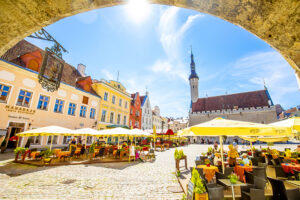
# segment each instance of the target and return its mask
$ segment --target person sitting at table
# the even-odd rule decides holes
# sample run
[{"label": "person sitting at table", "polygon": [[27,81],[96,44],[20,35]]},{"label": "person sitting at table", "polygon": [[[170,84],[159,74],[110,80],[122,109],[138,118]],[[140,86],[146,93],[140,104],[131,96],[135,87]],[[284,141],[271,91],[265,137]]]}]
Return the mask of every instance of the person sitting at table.
[{"label": "person sitting at table", "polygon": [[228,156],[229,158],[229,163],[230,167],[234,167],[236,164],[236,158],[240,157],[239,156],[238,152],[237,151],[233,146],[231,143],[229,146]]},{"label": "person sitting at table", "polygon": [[244,163],[244,164],[249,166],[250,164],[250,159],[249,161],[248,157],[246,153],[243,153],[242,156],[242,160]]},{"label": "person sitting at table", "polygon": [[76,138],[75,140],[74,136],[70,142],[70,144],[75,145],[76,143]]}]

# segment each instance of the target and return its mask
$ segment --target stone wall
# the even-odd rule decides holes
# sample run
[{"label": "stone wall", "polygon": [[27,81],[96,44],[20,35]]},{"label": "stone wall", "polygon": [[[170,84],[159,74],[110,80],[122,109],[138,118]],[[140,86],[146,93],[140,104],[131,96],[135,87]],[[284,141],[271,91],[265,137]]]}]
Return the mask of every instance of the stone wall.
[{"label": "stone wall", "polygon": [[[300,31],[299,27],[300,19],[300,1],[292,0],[223,0],[148,0],[152,3],[176,6],[195,10],[213,15],[242,27],[265,41],[280,52],[295,70],[299,72],[300,62]],[[0,2],[0,56],[19,41],[34,32],[38,31],[43,27],[53,23],[63,18],[94,9],[124,4],[126,0],[32,0],[17,0],[11,1],[5,0]]]},{"label": "stone wall", "polygon": [[227,111],[199,113],[190,113],[189,118],[189,126],[191,126],[204,122],[209,121],[215,118],[219,117],[223,117],[227,119],[234,120],[244,121],[260,123],[264,123],[266,124],[271,123],[277,121],[277,116],[275,107],[271,107],[267,109],[260,108],[256,109],[243,110],[241,111],[237,110]]}]

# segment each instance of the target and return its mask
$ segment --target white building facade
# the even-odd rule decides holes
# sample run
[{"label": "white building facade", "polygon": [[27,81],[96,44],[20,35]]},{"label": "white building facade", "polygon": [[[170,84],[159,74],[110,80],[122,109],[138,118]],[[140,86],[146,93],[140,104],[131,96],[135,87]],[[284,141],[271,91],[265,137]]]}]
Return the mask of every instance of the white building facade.
[{"label": "white building facade", "polygon": [[149,94],[147,91],[145,96],[140,96],[141,101],[142,115],[141,126],[142,130],[151,129],[153,128],[152,115],[152,111],[150,101]]}]

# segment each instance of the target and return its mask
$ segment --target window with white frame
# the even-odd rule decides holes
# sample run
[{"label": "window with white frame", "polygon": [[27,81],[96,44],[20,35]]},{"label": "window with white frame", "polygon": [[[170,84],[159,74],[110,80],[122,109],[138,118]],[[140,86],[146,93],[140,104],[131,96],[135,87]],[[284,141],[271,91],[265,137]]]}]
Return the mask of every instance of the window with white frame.
[{"label": "window with white frame", "polygon": [[0,103],[7,103],[8,97],[10,92],[10,88],[12,87],[2,84],[0,84]]},{"label": "window with white frame", "polygon": [[47,110],[48,108],[49,100],[50,98],[48,96],[40,95],[39,100],[37,107],[37,109],[43,110]]},{"label": "window with white frame", "polygon": [[112,103],[115,104],[116,97],[114,95],[112,98]]},{"label": "window with white frame", "polygon": [[122,99],[120,97],[119,102],[119,106],[122,106]]},{"label": "window with white frame", "polygon": [[31,143],[31,144],[35,144],[36,145],[40,144],[41,138],[41,136],[32,136],[34,137],[30,137]]},{"label": "window with white frame", "polygon": [[18,98],[17,103],[16,105],[20,106],[29,107],[30,102],[32,97],[32,92],[26,91],[24,90],[20,90],[20,92]]},{"label": "window with white frame", "polygon": [[54,112],[59,113],[63,113],[63,111],[64,101],[59,99],[56,99],[55,105],[54,108]]},{"label": "window with white frame", "polygon": [[72,103],[69,103],[68,114],[69,115],[75,116],[76,104]]},{"label": "window with white frame", "polygon": [[125,104],[125,108],[129,107],[128,106],[128,102],[126,100]]},{"label": "window with white frame", "polygon": [[104,101],[108,101],[108,93],[106,91],[104,94]]},{"label": "window with white frame", "polygon": [[126,125],[127,121],[127,117],[125,115],[124,117],[123,124]]},{"label": "window with white frame", "polygon": [[87,107],[85,106],[81,106],[80,113],[80,117],[86,117]]},{"label": "window with white frame", "polygon": [[90,111],[90,117],[91,119],[95,119],[95,111],[97,111],[93,108],[91,108]]},{"label": "window with white frame", "polygon": [[119,113],[117,116],[117,124],[120,124],[121,122],[120,123],[121,119],[121,115]]},{"label": "window with white frame", "polygon": [[105,122],[106,116],[106,110],[102,110],[101,118],[101,122]]},{"label": "window with white frame", "polygon": [[115,113],[111,112],[110,117],[110,123],[114,123],[114,114]]}]

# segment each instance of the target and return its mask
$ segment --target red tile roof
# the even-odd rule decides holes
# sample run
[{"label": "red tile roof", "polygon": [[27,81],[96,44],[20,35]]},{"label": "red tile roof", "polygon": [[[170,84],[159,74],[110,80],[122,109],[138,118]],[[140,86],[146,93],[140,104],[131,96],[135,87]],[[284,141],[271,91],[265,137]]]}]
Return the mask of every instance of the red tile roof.
[{"label": "red tile roof", "polygon": [[226,95],[216,96],[212,97],[200,98],[194,103],[192,103],[192,112],[198,112],[207,111],[218,110],[227,109],[242,108],[259,107],[270,106],[269,103],[269,99],[267,94],[267,90],[258,90],[260,91],[255,91],[240,93]]}]

